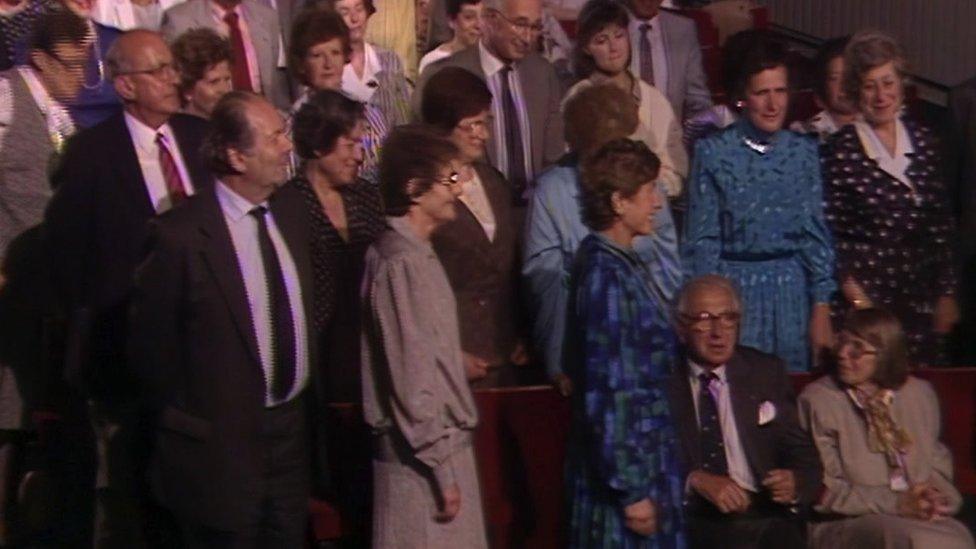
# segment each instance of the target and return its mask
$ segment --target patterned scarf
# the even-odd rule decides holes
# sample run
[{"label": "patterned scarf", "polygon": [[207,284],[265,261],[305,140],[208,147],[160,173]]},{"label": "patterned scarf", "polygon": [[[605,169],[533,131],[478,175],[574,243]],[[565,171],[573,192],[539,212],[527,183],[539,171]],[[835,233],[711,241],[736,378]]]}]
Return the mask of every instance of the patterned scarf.
[{"label": "patterned scarf", "polygon": [[894,398],[894,392],[889,389],[880,389],[873,395],[868,395],[862,391],[851,388],[846,391],[854,403],[864,414],[868,428],[868,445],[870,450],[875,453],[884,453],[888,463],[893,469],[901,466],[899,456],[906,454],[912,444],[911,438],[905,430],[895,422],[891,409]]}]

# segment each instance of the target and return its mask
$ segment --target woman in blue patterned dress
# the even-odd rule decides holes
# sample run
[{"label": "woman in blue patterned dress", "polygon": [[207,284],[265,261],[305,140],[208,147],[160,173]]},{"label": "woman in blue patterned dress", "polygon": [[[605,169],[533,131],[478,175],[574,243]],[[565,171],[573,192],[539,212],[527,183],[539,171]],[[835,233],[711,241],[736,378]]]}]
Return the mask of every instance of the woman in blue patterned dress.
[{"label": "woman in blue patterned dress", "polygon": [[675,340],[666,312],[651,293],[652,275],[632,247],[633,238],[653,232],[653,216],[665,200],[655,184],[660,166],[658,158],[642,143],[620,138],[607,144],[581,165],[582,220],[595,232],[583,239],[576,257],[571,284],[572,300],[568,341],[576,348],[565,354],[574,389],[573,435],[567,465],[570,517],[569,548],[666,549],[685,547],[681,503],[683,494],[674,447],[675,435],[666,398],[666,386],[675,358]]},{"label": "woman in blue patterned dress", "polygon": [[816,139],[782,129],[788,105],[788,73],[785,48],[769,39],[758,41],[742,55],[742,70],[731,92],[742,115],[731,127],[696,143],[689,193],[683,253],[687,275],[721,274],[738,284],[745,306],[739,343],[780,356],[792,371],[806,371],[810,368],[811,347],[817,352],[830,348],[832,341],[828,304],[836,286],[833,278],[834,258],[831,239],[823,218],[821,174]]}]

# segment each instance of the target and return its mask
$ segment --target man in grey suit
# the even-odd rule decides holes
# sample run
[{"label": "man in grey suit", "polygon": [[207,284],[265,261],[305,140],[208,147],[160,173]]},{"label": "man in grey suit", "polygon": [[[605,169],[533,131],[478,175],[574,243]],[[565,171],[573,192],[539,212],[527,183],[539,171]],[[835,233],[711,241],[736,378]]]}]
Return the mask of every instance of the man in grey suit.
[{"label": "man in grey suit", "polygon": [[523,206],[528,184],[544,167],[555,162],[564,153],[564,146],[560,103],[563,91],[555,70],[534,48],[542,27],[542,0],[484,0],[485,17],[480,42],[430,66],[421,74],[414,96],[414,117],[419,118],[419,103],[426,81],[443,67],[454,66],[463,68],[485,80],[493,96],[491,108],[493,126],[487,148],[489,162],[505,175],[514,190],[517,204]]},{"label": "man in grey suit", "polygon": [[188,0],[169,9],[164,13],[161,31],[170,43],[182,33],[193,28],[210,28],[229,39],[236,61],[233,67],[234,88],[238,90],[251,91],[263,94],[279,109],[288,109],[291,105],[291,95],[284,61],[282,21],[276,11],[260,0]]},{"label": "man in grey suit", "polygon": [[671,103],[679,121],[690,117],[712,106],[711,94],[708,88],[702,65],[701,51],[696,28],[692,20],[660,9],[662,0],[623,0],[631,15],[628,29],[631,42],[631,72],[662,91]]}]

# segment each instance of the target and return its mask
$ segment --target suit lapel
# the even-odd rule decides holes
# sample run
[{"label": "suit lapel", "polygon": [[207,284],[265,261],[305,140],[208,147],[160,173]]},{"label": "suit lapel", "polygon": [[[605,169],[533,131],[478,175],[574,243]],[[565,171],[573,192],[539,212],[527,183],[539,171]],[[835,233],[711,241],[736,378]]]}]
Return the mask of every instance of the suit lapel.
[{"label": "suit lapel", "polygon": [[295,264],[299,279],[303,300],[304,316],[308,325],[308,319],[313,318],[311,308],[314,300],[310,298],[314,290],[311,278],[312,274],[310,244],[302,235],[308,232],[305,228],[306,224],[307,214],[299,201],[291,200],[297,197],[293,194],[285,195],[294,189],[281,189],[270,198],[270,205],[274,220],[284,239]]},{"label": "suit lapel", "polygon": [[660,90],[667,98],[678,97],[683,94],[678,83],[679,77],[674,65],[673,60],[675,48],[673,47],[674,41],[672,34],[672,28],[675,26],[664,23],[665,20],[670,17],[670,14],[661,12],[660,16],[661,20],[661,33],[663,45],[665,52],[665,58],[667,65],[667,89]]},{"label": "suit lapel", "polygon": [[760,469],[757,465],[756,460],[759,454],[755,436],[758,419],[758,402],[753,392],[749,365],[742,361],[738,352],[736,352],[726,367],[726,374],[729,385],[730,399],[741,444],[748,462],[757,482],[761,480],[758,475]]},{"label": "suit lapel", "polygon": [[121,190],[130,196],[124,203],[136,205],[147,219],[155,216],[156,212],[147,188],[135,147],[123,114],[118,114],[114,122],[118,127],[110,134],[119,138],[115,144],[106,144],[105,151],[119,151],[118,161],[115,165],[119,176]]},{"label": "suit lapel", "polygon": [[261,363],[254,325],[238,260],[229,231],[224,221],[224,217],[213,188],[209,188],[198,193],[202,212],[199,229],[204,237],[205,243],[203,255],[215,281],[222,293],[237,327],[238,331],[256,364],[260,367]]},{"label": "suit lapel", "polygon": [[259,77],[263,93],[270,98],[272,94],[273,71],[276,64],[272,53],[277,50],[277,45],[271,42],[276,38],[267,34],[266,21],[258,19],[258,10],[256,0],[245,0],[242,4],[250,35],[252,39],[258,66]]},{"label": "suit lapel", "polygon": [[676,369],[676,373],[671,377],[670,386],[672,412],[677,428],[682,446],[689,461],[687,465],[689,471],[698,468],[701,462],[701,447],[699,441],[699,431],[689,379],[687,360],[682,356]]}]

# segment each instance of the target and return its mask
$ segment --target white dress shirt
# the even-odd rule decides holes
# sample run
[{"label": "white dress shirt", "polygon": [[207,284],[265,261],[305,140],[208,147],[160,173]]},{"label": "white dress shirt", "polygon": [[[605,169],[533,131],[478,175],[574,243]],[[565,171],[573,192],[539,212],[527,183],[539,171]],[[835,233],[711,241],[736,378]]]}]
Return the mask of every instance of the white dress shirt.
[{"label": "white dress shirt", "polygon": [[[731,402],[730,391],[726,375],[726,367],[723,365],[711,371],[717,376],[718,380],[712,382],[711,387],[712,394],[716,397],[716,402],[725,450],[729,476],[734,482],[744,489],[754,492],[758,491],[755,479],[748,463],[739,435]],[[695,406],[696,420],[700,422],[698,409],[700,384],[699,375],[708,371],[694,362],[689,361],[689,373],[692,397]]]},{"label": "white dress shirt", "polygon": [[[481,67],[485,75],[488,87],[492,94],[491,113],[493,120],[493,139],[495,150],[496,168],[503,173],[508,174],[509,161],[505,141],[505,118],[502,103],[502,92],[501,71],[506,65],[493,54],[479,41],[478,46]],[[524,165],[524,171],[528,183],[534,179],[531,144],[531,129],[529,124],[527,108],[517,71],[517,63],[514,63],[508,75],[508,82],[516,108],[522,142]]]},{"label": "white dress shirt", "polygon": [[303,390],[308,380],[308,337],[301,285],[293,258],[282,236],[275,223],[273,214],[266,202],[260,205],[269,208],[265,216],[268,231],[279,260],[291,309],[296,346],[296,361],[295,384],[285,400],[280,402],[273,400],[272,393],[274,370],[272,360],[272,322],[267,282],[258,237],[258,222],[249,212],[256,206],[219,181],[215,183],[216,194],[232,239],[245,287],[266,384],[265,405],[271,407],[293,398]]},{"label": "white dress shirt", "polygon": [[379,59],[373,46],[367,42],[364,46],[364,65],[362,77],[357,76],[350,62],[343,67],[341,86],[342,90],[360,102],[368,103],[378,86],[376,75],[381,69]]},{"label": "white dress shirt", "polygon": [[251,38],[244,5],[239,3],[233,10],[226,10],[215,2],[210,2],[211,9],[220,34],[229,40],[230,38],[230,30],[224,19],[228,12],[233,11],[238,15],[238,24],[241,33],[247,61],[250,79],[253,91],[257,93],[262,93],[261,79],[259,66],[254,44]]},{"label": "white dress shirt", "polygon": [[172,207],[171,199],[159,160],[159,149],[156,139],[157,133],[162,133],[175,162],[187,196],[194,194],[194,188],[181,154],[179,145],[173,132],[169,125],[165,124],[154,130],[127,112],[124,116],[129,133],[135,147],[136,153],[151,202],[156,212],[160,213]]},{"label": "white dress shirt", "polygon": [[631,43],[631,72],[639,78],[641,74],[641,58],[642,52],[640,51],[641,27],[644,23],[649,24],[648,37],[651,46],[654,77],[654,82],[650,83],[663,93],[667,93],[669,70],[667,58],[667,47],[661,27],[661,17],[657,15],[647,21],[631,16],[629,21],[628,30]]}]

